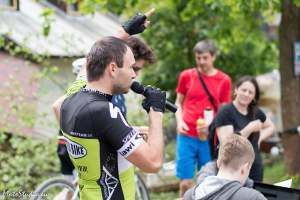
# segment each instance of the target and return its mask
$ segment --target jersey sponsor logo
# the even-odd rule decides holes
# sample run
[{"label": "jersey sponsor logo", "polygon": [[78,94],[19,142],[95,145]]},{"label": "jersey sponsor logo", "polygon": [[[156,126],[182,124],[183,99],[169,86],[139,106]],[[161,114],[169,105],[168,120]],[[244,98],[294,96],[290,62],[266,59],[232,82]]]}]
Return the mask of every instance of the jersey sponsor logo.
[{"label": "jersey sponsor logo", "polygon": [[87,172],[87,168],[88,170],[87,166],[79,165],[78,165],[77,169],[79,170],[77,171],[83,172]]},{"label": "jersey sponsor logo", "polygon": [[125,156],[133,150],[133,147],[135,147],[135,144],[132,142],[130,142],[129,145],[126,145],[126,148],[122,151],[119,153],[123,156]]},{"label": "jersey sponsor logo", "polygon": [[118,151],[122,156],[126,157],[130,155],[139,145],[142,141],[142,137],[138,132],[133,129],[123,140],[124,144]]},{"label": "jersey sponsor logo", "polygon": [[123,123],[128,127],[129,127],[128,123],[127,122],[122,114],[122,113],[118,107],[114,107],[114,106],[113,104],[109,102],[109,106],[110,114],[111,118],[116,118],[118,117],[118,113]]},{"label": "jersey sponsor logo", "polygon": [[72,136],[80,137],[85,138],[95,138],[94,134],[90,133],[80,133],[71,131],[70,134]]},{"label": "jersey sponsor logo", "polygon": [[130,139],[136,135],[140,135],[136,133],[138,132],[134,129],[132,129],[126,136],[126,137],[122,139],[122,142],[125,143],[129,141]]},{"label": "jersey sponsor logo", "polygon": [[74,158],[79,158],[84,157],[87,153],[86,149],[81,145],[69,139],[66,139],[67,143],[66,144],[68,153],[70,153],[68,154]]}]

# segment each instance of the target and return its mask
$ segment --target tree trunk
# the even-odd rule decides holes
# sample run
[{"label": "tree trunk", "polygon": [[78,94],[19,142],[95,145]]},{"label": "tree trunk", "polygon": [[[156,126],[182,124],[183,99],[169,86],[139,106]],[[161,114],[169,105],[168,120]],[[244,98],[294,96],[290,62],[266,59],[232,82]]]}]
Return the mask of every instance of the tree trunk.
[{"label": "tree trunk", "polygon": [[[300,8],[296,7],[292,0],[282,0],[282,17],[280,27],[279,39],[280,45],[280,64],[281,86],[281,101],[282,111],[283,127],[284,129],[296,127],[296,126],[300,125],[300,77],[298,76],[296,77],[294,73],[294,59],[293,42],[298,41],[300,42]],[[300,138],[297,134],[292,135],[284,134],[283,136],[284,154],[284,158],[287,169],[289,174],[292,175],[300,173]]]}]

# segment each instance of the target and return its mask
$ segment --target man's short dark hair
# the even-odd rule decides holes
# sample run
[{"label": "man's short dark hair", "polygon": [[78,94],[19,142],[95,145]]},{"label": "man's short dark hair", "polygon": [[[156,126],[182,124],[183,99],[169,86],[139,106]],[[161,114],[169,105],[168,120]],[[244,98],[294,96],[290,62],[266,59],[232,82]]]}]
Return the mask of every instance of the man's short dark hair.
[{"label": "man's short dark hair", "polygon": [[195,45],[193,51],[194,49],[194,53],[199,53],[199,54],[203,53],[208,52],[213,56],[215,56],[217,53],[217,49],[213,41],[211,40],[204,40],[200,41]]},{"label": "man's short dark hair", "polygon": [[105,37],[99,41],[95,42],[87,56],[87,61],[86,65],[87,73],[87,80],[89,81],[93,81],[97,80],[103,75],[106,68],[111,62],[115,62],[118,67],[123,67],[123,58],[125,54],[127,51],[128,45],[122,40],[118,38],[109,36],[111,37]]},{"label": "man's short dark hair", "polygon": [[135,58],[135,60],[143,59],[144,60],[150,64],[153,64],[156,60],[156,59],[152,50],[143,40],[137,37],[131,36],[130,36],[127,41],[126,41],[129,46],[132,50]]}]

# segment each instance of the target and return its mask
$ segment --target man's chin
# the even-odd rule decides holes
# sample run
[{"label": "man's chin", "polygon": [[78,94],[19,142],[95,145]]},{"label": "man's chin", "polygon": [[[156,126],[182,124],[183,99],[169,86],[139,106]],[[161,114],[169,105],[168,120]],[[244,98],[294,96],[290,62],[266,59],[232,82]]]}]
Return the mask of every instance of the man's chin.
[{"label": "man's chin", "polygon": [[129,92],[129,88],[125,89],[121,89],[117,91],[114,92],[114,95],[121,94],[125,94]]},{"label": "man's chin", "polygon": [[124,94],[128,93],[129,92],[129,88],[128,88],[124,90]]}]

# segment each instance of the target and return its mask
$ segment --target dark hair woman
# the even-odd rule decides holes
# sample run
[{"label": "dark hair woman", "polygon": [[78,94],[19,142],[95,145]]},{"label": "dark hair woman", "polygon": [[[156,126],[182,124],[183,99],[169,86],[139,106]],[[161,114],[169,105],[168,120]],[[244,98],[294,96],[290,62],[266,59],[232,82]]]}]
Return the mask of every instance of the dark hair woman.
[{"label": "dark hair woman", "polygon": [[268,138],[272,135],[274,130],[274,126],[271,120],[265,114],[257,105],[260,96],[260,92],[259,87],[255,78],[247,75],[240,78],[236,83],[234,94],[234,98],[233,102],[222,107],[218,112],[213,122],[212,121],[211,131],[216,131],[219,141],[222,143],[229,135],[237,132],[242,136],[248,138],[252,145],[254,149],[255,155],[255,159],[252,167],[250,173],[249,177],[255,181],[261,182],[263,178],[263,167],[262,160],[259,149],[261,142]]}]

